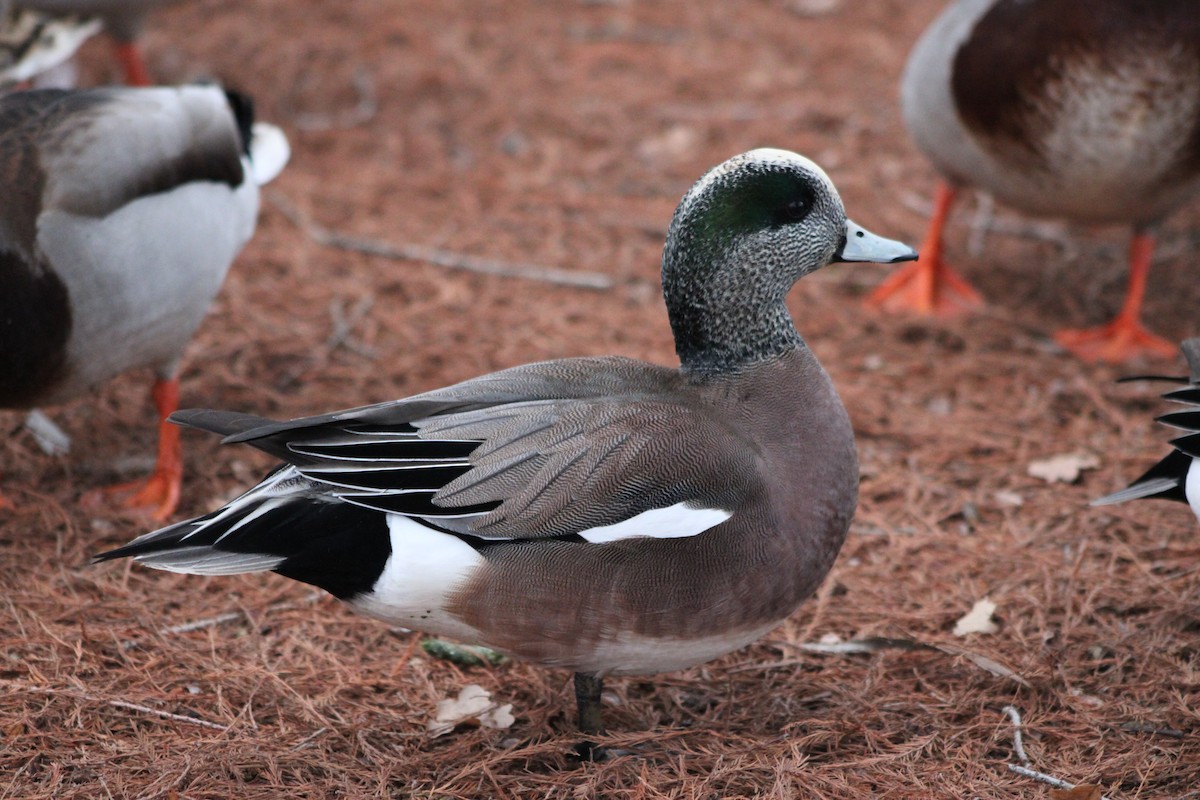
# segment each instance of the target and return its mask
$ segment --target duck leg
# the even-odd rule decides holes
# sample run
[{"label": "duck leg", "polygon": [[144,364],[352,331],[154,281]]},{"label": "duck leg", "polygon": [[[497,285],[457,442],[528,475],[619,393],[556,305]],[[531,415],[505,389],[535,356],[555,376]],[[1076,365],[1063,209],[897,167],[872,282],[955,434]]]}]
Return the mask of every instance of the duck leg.
[{"label": "duck leg", "polygon": [[147,87],[152,85],[151,77],[139,50],[133,41],[124,41],[118,40],[115,44],[115,53],[124,73],[126,85],[136,87]]},{"label": "duck leg", "polygon": [[957,191],[946,182],[939,182],[934,210],[926,236],[919,250],[919,258],[894,272],[866,300],[869,307],[892,311],[910,311],[924,315],[951,316],[983,306],[982,296],[943,260],[943,230]]},{"label": "duck leg", "polygon": [[[601,700],[603,681],[601,677],[579,673],[574,673],[574,687],[577,706],[577,726],[586,737],[604,733],[601,706]],[[596,746],[594,742],[586,740],[577,745],[576,750],[582,760],[589,761],[603,760],[607,754],[604,748]]]},{"label": "duck leg", "polygon": [[153,520],[164,521],[173,513],[179,502],[182,477],[182,448],[179,427],[166,420],[179,407],[179,382],[177,377],[173,377],[156,379],[152,392],[159,418],[159,435],[156,465],[150,477],[143,483],[135,482],[107,487],[104,492],[113,493],[135,492],[132,496],[124,500],[122,504],[127,507],[154,507]]},{"label": "duck leg", "polygon": [[1154,235],[1148,231],[1137,231],[1131,243],[1129,265],[1130,278],[1124,302],[1117,316],[1106,325],[1088,329],[1066,329],[1057,332],[1054,337],[1059,344],[1087,362],[1099,360],[1118,363],[1142,356],[1169,358],[1174,357],[1178,346],[1149,332],[1140,322],[1142,305],[1154,246]]}]

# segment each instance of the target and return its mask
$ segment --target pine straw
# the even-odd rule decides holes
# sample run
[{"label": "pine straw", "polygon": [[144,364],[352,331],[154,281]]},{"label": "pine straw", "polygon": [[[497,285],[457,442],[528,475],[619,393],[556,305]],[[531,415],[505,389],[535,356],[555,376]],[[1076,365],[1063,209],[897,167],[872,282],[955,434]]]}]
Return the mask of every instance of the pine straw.
[{"label": "pine straw", "polygon": [[[628,753],[603,764],[577,763],[569,675],[518,663],[466,670],[422,655],[415,634],[393,632],[277,576],[194,579],[119,564],[88,568],[89,555],[145,530],[142,519],[79,501],[86,489],[144,472],[154,445],[143,375],[128,375],[52,415],[75,439],[70,457],[45,457],[9,414],[0,447],[6,490],[24,511],[0,517],[0,798],[371,796],[448,798],[1043,797],[1048,789],[1006,769],[1017,760],[1006,705],[1020,709],[1031,767],[1073,783],[1098,782],[1110,798],[1200,797],[1200,544],[1186,508],[1162,502],[1090,510],[1086,501],[1123,485],[1164,451],[1154,386],[1111,383],[1123,370],[1084,366],[1054,351],[1047,330],[1098,321],[1116,307],[1123,287],[1123,232],[1074,239],[1077,257],[1048,242],[993,235],[979,258],[965,256],[965,213],[954,225],[951,250],[996,304],[973,320],[940,324],[868,317],[857,301],[882,272],[834,267],[806,281],[792,298],[797,320],[841,390],[856,427],[863,473],[860,509],[842,556],[818,595],[764,641],[706,666],[652,678],[609,681],[605,746]],[[905,200],[931,187],[932,173],[899,132],[893,86],[908,45],[939,4],[936,0],[847,3],[830,17],[797,17],[776,4],[508,4],[503,16],[490,4],[308,4],[201,0],[158,14],[147,39],[152,66],[171,79],[222,73],[258,93],[262,115],[288,126],[296,156],[274,189],[317,223],[340,232],[507,261],[609,273],[618,283],[604,295],[329,250],[304,237],[271,204],[192,348],[183,376],[184,402],[286,417],[396,397],[531,359],[610,351],[670,364],[673,355],[655,277],[662,233],[678,196],[701,170],[734,152],[765,143],[801,148],[827,165],[855,218],[882,233],[918,240],[924,222]],[[1198,291],[1188,257],[1199,218],[1194,207],[1171,221],[1149,291],[1149,319],[1167,336],[1193,335]],[[183,515],[205,511],[255,480],[269,460],[189,433]],[[438,700],[479,683],[518,718],[509,731],[467,729],[430,741],[424,730]],[[1080,449],[1102,460],[1075,485],[1047,484],[1024,473],[1029,461]],[[797,646],[824,638],[885,637],[945,647],[846,655],[815,655]],[[999,632],[955,639],[952,623],[984,595],[998,603]],[[379,108],[361,120],[355,79],[369,69]],[[347,129],[297,131],[288,120],[315,111]],[[100,42],[84,53],[92,75],[110,69]],[[979,666],[983,656],[1029,684]]]}]

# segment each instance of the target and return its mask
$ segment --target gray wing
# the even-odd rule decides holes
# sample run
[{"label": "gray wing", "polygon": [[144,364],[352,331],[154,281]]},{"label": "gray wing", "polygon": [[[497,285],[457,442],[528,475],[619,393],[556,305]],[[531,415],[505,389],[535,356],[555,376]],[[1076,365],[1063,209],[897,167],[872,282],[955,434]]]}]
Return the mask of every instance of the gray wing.
[{"label": "gray wing", "polygon": [[185,412],[175,417],[182,423],[227,434],[226,441],[243,441],[277,455],[345,501],[385,511],[419,517],[455,531],[487,538],[561,537],[627,520],[645,511],[685,503],[734,511],[754,489],[755,449],[736,434],[709,405],[696,401],[677,372],[625,358],[567,359],[523,366],[401,401],[282,423],[217,412]]}]

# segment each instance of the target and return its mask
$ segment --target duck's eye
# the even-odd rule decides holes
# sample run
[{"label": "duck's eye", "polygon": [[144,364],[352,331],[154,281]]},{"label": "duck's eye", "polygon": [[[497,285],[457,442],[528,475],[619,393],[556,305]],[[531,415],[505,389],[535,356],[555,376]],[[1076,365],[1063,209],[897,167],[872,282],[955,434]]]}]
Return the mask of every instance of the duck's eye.
[{"label": "duck's eye", "polygon": [[807,199],[801,198],[796,198],[787,202],[781,210],[781,216],[783,221],[792,223],[801,221],[807,216],[811,209],[811,204]]}]

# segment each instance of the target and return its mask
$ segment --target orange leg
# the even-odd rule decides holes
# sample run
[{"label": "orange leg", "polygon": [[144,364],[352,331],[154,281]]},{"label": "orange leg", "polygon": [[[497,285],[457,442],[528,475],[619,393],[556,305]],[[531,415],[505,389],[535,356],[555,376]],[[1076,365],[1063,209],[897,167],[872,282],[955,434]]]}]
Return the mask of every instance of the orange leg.
[{"label": "orange leg", "polygon": [[971,285],[944,262],[942,257],[943,243],[943,230],[956,194],[954,188],[943,182],[938,187],[933,215],[925,238],[919,250],[920,258],[897,270],[870,295],[866,302],[869,307],[892,311],[911,311],[924,315],[953,316],[983,306],[983,299]]},{"label": "orange leg", "polygon": [[1,492],[0,493],[0,511],[16,512],[20,509]]},{"label": "orange leg", "polygon": [[143,59],[135,44],[131,42],[118,41],[115,45],[116,56],[121,65],[125,75],[126,85],[137,87],[146,87],[152,85],[152,81]]},{"label": "orange leg", "polygon": [[1176,344],[1150,333],[1140,322],[1142,305],[1154,246],[1153,234],[1139,231],[1133,238],[1130,249],[1129,284],[1123,306],[1115,318],[1106,325],[1088,329],[1062,330],[1055,334],[1055,341],[1085,361],[1103,360],[1113,363],[1120,363],[1140,356],[1172,358],[1178,353]]},{"label": "orange leg", "polygon": [[144,483],[136,482],[107,487],[104,491],[110,493],[135,493],[123,501],[124,507],[154,507],[153,518],[160,522],[166,520],[175,510],[179,502],[182,477],[182,450],[179,427],[167,421],[167,417],[177,409],[179,404],[179,383],[177,378],[157,379],[151,392],[159,415],[159,439],[156,465],[151,475]]}]

